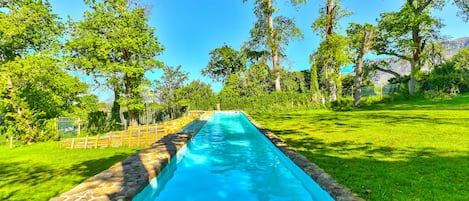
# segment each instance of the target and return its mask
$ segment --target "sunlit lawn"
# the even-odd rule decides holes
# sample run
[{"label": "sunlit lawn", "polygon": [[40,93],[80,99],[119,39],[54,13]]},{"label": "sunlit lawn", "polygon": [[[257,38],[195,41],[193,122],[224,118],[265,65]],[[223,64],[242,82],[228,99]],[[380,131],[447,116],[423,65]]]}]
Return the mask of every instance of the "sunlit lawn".
[{"label": "sunlit lawn", "polygon": [[[416,100],[384,105],[379,105],[354,111],[338,112],[324,110],[287,113],[273,113],[251,114],[257,121],[268,128],[293,147],[329,173],[340,183],[346,186],[366,200],[469,200],[469,95],[463,95],[452,100],[446,101],[438,101]],[[370,189],[372,193],[366,193],[365,189]]]},{"label": "sunlit lawn", "polygon": [[69,190],[86,179],[106,169],[136,152],[136,149],[124,148],[114,148],[86,150],[78,149],[58,149],[59,145],[54,142],[50,142],[18,147],[10,150],[6,145],[0,146],[0,200],[47,200]]}]

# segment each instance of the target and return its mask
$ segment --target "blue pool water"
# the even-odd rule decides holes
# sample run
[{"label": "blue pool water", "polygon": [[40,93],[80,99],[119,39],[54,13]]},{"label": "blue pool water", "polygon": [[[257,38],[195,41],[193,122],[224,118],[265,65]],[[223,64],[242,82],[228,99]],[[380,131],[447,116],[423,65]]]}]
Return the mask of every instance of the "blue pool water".
[{"label": "blue pool water", "polygon": [[263,135],[258,131],[242,113],[215,113],[199,132],[187,145],[183,147],[158,176],[141,192],[132,200],[185,201],[240,200],[244,201],[259,200],[299,201],[304,200],[333,200],[328,193],[323,190],[309,177],[279,150]]}]

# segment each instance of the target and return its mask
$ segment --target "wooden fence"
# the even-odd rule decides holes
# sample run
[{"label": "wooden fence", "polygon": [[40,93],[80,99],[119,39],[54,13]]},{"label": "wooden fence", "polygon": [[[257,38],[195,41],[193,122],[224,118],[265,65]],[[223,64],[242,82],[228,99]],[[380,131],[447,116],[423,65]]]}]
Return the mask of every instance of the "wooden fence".
[{"label": "wooden fence", "polygon": [[203,114],[197,113],[189,113],[188,116],[177,119],[167,122],[163,124],[158,124],[146,125],[135,127],[129,127],[128,130],[122,131],[111,132],[101,136],[95,136],[91,137],[89,136],[82,138],[70,138],[61,140],[60,145],[61,148],[79,148],[84,149],[91,148],[114,147],[120,147],[124,146],[131,147],[146,147],[150,145],[168,134],[176,132],[192,121],[200,117]]}]

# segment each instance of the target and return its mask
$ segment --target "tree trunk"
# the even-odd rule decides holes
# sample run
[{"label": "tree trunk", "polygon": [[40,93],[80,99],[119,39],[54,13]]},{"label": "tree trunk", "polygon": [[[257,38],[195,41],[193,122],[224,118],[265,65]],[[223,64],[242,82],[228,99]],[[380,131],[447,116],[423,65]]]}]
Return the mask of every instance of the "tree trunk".
[{"label": "tree trunk", "polygon": [[336,80],[332,78],[330,81],[329,88],[330,86],[330,100],[333,101],[337,100],[337,90],[338,92],[337,88],[338,88]]},{"label": "tree trunk", "polygon": [[354,82],[355,82],[354,101],[354,106],[359,107],[361,106],[362,88],[362,84],[363,66],[363,55],[361,52],[360,55],[357,60],[357,63],[355,67],[355,77]]},{"label": "tree trunk", "polygon": [[111,125],[111,128],[118,128],[117,124],[116,126],[115,124],[119,123],[122,125],[123,125],[123,121],[122,123],[123,118],[121,118],[121,113],[120,109],[121,109],[120,105],[118,101],[120,100],[120,90],[119,85],[116,80],[116,83],[113,84],[114,96],[114,100],[113,105],[111,111],[111,122],[115,125]]},{"label": "tree trunk", "polygon": [[409,94],[413,94],[417,91],[416,90],[417,81],[415,76],[417,65],[413,60],[411,63],[411,71],[409,83]]},{"label": "tree trunk", "polygon": [[363,59],[364,55],[368,52],[368,43],[370,42],[371,34],[372,34],[370,31],[364,30],[364,32],[360,50],[355,68],[355,85],[354,100],[354,104],[357,108],[361,106],[362,86],[363,66]]},{"label": "tree trunk", "polygon": [[275,39],[274,28],[273,19],[273,15],[272,0],[268,0],[269,9],[270,9],[268,13],[268,22],[270,34],[270,40],[269,38],[270,43],[269,45],[271,49],[272,57],[272,69],[274,73],[275,77],[275,90],[277,91],[281,91],[281,85],[280,81],[281,77],[280,67],[279,56],[278,48]]},{"label": "tree trunk", "polygon": [[329,36],[333,34],[334,24],[334,15],[335,7],[334,0],[328,0],[326,8],[327,10],[328,21],[329,19],[326,29],[326,35],[330,35]]},{"label": "tree trunk", "polygon": [[319,87],[318,75],[317,70],[317,65],[315,64],[313,64],[311,70],[311,85],[312,99],[314,103],[319,103],[321,98]]},{"label": "tree trunk", "polygon": [[[132,99],[134,98],[133,90],[133,86],[131,80],[131,79],[133,79],[126,75],[125,74],[123,79],[125,84],[125,90],[126,98],[131,100]],[[129,117],[129,125],[132,126],[138,126],[138,111],[136,111],[129,105],[127,105]]]},{"label": "tree trunk", "polygon": [[425,46],[425,43],[420,35],[420,28],[418,27],[413,27],[412,32],[412,37],[415,48],[412,56],[411,67],[411,71],[409,83],[409,94],[413,94],[417,91],[416,90],[417,81],[415,76],[420,70],[420,65],[421,61],[420,60],[420,56]]}]

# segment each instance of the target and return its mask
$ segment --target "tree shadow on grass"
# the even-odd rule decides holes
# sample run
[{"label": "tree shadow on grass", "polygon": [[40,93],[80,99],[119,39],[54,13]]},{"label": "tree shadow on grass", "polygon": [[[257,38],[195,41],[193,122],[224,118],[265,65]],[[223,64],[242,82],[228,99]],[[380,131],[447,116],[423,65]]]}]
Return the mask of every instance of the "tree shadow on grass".
[{"label": "tree shadow on grass", "polygon": [[[329,173],[340,183],[350,188],[361,197],[367,200],[465,200],[469,197],[469,193],[466,188],[469,184],[469,152],[465,151],[456,152],[439,150],[431,147],[416,148],[412,147],[396,147],[379,145],[372,143],[358,143],[348,140],[336,142],[328,142],[311,136],[304,132],[287,129],[283,130],[270,130],[285,140],[285,142]],[[373,193],[365,193],[368,188]],[[292,133],[297,137],[291,137]]]},{"label": "tree shadow on grass", "polygon": [[[111,157],[85,161],[81,163],[76,164],[69,168],[63,168],[35,163],[21,162],[12,162],[4,163],[0,161],[0,200],[16,200],[35,199],[31,196],[35,196],[38,194],[45,194],[34,198],[39,199],[48,199],[59,195],[69,189],[60,188],[65,184],[70,185],[70,179],[77,184],[89,177],[90,177],[106,169],[117,162],[126,158],[130,154],[123,153],[119,153]],[[75,177],[84,178],[80,181]],[[47,184],[54,185],[49,187]],[[43,192],[47,190],[49,192]]]}]

